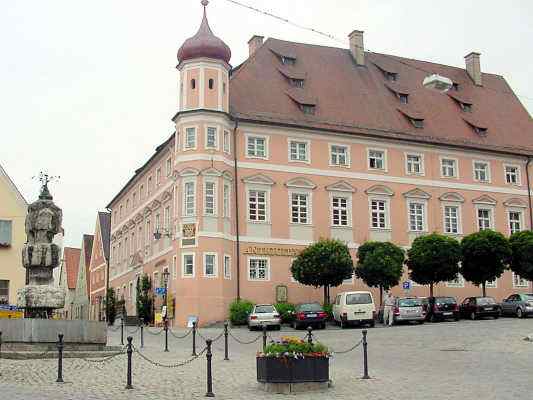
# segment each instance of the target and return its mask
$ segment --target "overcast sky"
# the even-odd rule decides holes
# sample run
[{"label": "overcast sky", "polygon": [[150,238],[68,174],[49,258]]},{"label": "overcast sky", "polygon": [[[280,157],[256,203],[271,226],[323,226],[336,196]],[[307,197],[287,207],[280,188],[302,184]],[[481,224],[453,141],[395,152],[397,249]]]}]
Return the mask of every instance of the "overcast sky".
[{"label": "overcast sky", "polygon": [[[62,0],[0,0],[0,163],[29,202],[36,199],[39,185],[30,178],[42,170],[61,176],[61,180],[51,185],[51,190],[64,215],[65,245],[80,247],[82,233],[94,233],[97,210],[102,210],[133,174],[153,153],[154,148],[173,133],[171,118],[177,110],[177,89],[176,52],[184,40],[195,33],[201,20],[201,0]],[[354,29],[365,30],[365,45],[369,50],[464,67],[464,55],[473,50],[481,52],[482,71],[503,75],[531,113],[533,109],[533,82],[531,78],[533,27],[533,1],[529,0],[443,0],[437,1],[391,0],[241,0],[243,2],[344,39]],[[208,16],[212,30],[232,48],[231,65],[239,65],[248,55],[247,41],[254,34],[294,41],[343,47],[340,43],[236,6],[225,0],[212,0],[208,8]]]}]

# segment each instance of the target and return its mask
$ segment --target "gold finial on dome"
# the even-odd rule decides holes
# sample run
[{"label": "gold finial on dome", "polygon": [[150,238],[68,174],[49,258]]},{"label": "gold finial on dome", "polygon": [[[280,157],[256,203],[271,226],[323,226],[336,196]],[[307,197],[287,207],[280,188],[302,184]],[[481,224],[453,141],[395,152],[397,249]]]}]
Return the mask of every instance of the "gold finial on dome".
[{"label": "gold finial on dome", "polygon": [[201,3],[205,9],[205,6],[206,8],[209,3],[209,1],[207,0],[202,0]]}]

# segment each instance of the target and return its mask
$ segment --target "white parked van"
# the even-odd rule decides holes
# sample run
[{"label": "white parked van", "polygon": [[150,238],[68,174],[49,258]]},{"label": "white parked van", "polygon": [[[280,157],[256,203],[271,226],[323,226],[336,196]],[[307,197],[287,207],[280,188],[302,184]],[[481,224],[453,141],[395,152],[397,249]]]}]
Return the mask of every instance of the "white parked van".
[{"label": "white parked van", "polygon": [[333,307],[333,313],[334,321],[343,328],[351,324],[367,324],[373,328],[375,324],[376,310],[372,294],[367,291],[355,291],[351,292],[343,292],[337,295]]}]

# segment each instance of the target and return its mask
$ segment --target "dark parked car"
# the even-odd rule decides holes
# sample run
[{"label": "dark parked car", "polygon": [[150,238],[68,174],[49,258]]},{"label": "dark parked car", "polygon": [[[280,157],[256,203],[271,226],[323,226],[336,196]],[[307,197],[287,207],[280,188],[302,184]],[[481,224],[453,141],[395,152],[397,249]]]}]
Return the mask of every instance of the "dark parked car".
[{"label": "dark parked car", "polygon": [[470,318],[472,321],[480,317],[485,317],[489,316],[498,319],[501,313],[501,309],[500,305],[496,303],[495,299],[491,297],[469,297],[464,299],[464,300],[460,306],[460,313],[463,318]]},{"label": "dark parked car", "polygon": [[432,322],[441,321],[449,319],[459,320],[459,308],[456,300],[452,297],[445,297],[436,296],[432,297],[423,298],[422,301],[423,306],[426,313],[426,320]]},{"label": "dark parked car", "polygon": [[317,303],[303,303],[305,304],[300,304],[295,307],[295,319],[292,323],[292,327],[295,329],[306,328],[309,326],[316,328],[325,329],[326,326],[327,314],[323,309],[321,305]]},{"label": "dark parked car", "polygon": [[518,294],[514,294],[510,296],[501,303],[502,311],[502,315],[514,315],[520,318],[524,318],[529,315],[533,315],[533,294],[531,293],[527,294],[522,293]]}]

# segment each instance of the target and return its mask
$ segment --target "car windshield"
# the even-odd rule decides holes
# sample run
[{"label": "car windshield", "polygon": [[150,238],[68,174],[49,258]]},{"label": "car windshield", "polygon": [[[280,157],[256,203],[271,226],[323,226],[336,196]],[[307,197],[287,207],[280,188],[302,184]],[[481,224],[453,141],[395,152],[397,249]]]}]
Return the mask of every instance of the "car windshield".
[{"label": "car windshield", "polygon": [[308,303],[306,304],[302,304],[297,307],[297,311],[307,312],[308,311],[318,311],[316,312],[322,311],[322,307],[317,303]]},{"label": "car windshield", "polygon": [[435,298],[436,305],[437,304],[455,304],[456,302],[454,298],[452,297],[437,297],[439,298]]},{"label": "car windshield", "polygon": [[354,294],[348,294],[346,297],[346,305],[365,304],[370,304],[372,303],[372,299],[369,293],[356,293]]},{"label": "car windshield", "polygon": [[476,299],[478,305],[495,304],[495,299],[491,297],[479,297],[481,298],[477,298],[477,301]]},{"label": "car windshield", "polygon": [[407,298],[403,299],[399,299],[398,303],[399,307],[417,307],[422,305],[420,304],[422,304],[420,299],[412,298]]},{"label": "car windshield", "polygon": [[274,307],[271,305],[260,305],[255,307],[255,313],[259,313],[257,314],[264,313],[271,313],[275,312]]}]

